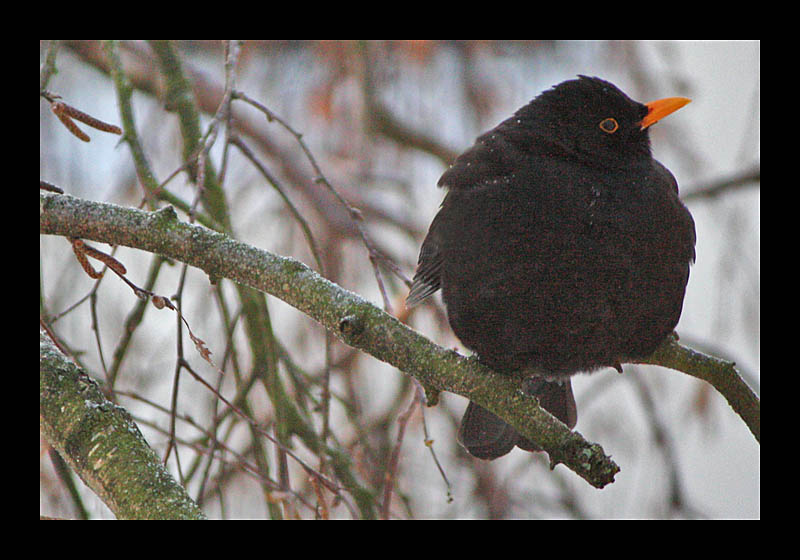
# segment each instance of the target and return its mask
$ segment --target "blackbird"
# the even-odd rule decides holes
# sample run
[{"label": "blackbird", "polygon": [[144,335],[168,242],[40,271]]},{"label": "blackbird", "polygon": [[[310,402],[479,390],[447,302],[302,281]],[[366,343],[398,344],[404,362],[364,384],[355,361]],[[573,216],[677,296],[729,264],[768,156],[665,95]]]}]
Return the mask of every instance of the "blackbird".
[{"label": "blackbird", "polygon": [[[524,375],[523,390],[537,397],[544,408],[572,429],[578,419],[569,376],[611,366],[621,371],[621,363],[649,356],[675,327],[681,314],[690,265],[695,259],[695,230],[693,218],[678,196],[678,185],[671,172],[651,156],[648,127],[690,101],[684,98],[668,98],[646,104],[635,102],[610,82],[594,77],[580,76],[547,89],[511,117],[480,137],[442,176],[437,185],[449,189],[421,247],[418,266],[406,304],[410,308],[441,288],[450,326],[464,345],[476,353],[481,363],[500,373]],[[459,430],[458,441],[476,458],[493,459],[509,453],[515,445],[532,452],[540,449],[491,412],[470,401]]]}]

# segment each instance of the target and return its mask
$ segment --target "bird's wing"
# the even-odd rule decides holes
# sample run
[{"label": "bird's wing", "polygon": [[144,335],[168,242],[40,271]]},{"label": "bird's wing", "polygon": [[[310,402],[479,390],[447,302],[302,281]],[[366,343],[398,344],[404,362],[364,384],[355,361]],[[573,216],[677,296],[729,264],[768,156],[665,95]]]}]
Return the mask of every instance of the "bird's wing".
[{"label": "bird's wing", "polygon": [[417,268],[410,291],[406,299],[406,308],[410,309],[440,289],[441,285],[441,267],[443,259],[441,254],[437,229],[439,214],[433,221],[422,245]]}]

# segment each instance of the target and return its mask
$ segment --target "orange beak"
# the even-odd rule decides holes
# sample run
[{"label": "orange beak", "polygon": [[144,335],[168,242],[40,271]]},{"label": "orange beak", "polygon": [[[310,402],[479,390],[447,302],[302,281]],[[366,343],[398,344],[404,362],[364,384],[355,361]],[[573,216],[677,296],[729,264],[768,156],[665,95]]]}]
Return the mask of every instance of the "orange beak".
[{"label": "orange beak", "polygon": [[661,119],[674,112],[691,102],[690,99],[682,97],[672,97],[658,100],[645,104],[649,111],[647,115],[642,120],[640,125],[642,130],[647,128]]}]

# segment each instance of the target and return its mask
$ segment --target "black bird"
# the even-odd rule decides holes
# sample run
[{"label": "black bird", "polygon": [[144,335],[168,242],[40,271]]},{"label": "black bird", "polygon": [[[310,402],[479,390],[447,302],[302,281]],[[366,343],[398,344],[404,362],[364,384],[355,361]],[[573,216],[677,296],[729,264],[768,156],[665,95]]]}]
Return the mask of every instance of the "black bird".
[{"label": "black bird", "polygon": [[[449,189],[423,243],[407,306],[412,307],[441,288],[451,327],[463,344],[476,353],[481,363],[500,373],[522,372],[530,376],[523,386],[552,414],[572,428],[578,420],[569,376],[609,366],[621,370],[621,363],[650,355],[676,325],[680,316],[691,263],[695,260],[695,228],[692,216],[679,199],[677,183],[671,172],[651,156],[648,127],[690,101],[684,98],[668,98],[646,104],[635,102],[611,83],[595,77],[580,76],[545,91],[491,131],[484,134],[444,172],[437,185]],[[507,453],[516,445],[531,452],[539,449],[492,413],[470,402],[459,429],[459,441],[471,455],[491,460]]]}]

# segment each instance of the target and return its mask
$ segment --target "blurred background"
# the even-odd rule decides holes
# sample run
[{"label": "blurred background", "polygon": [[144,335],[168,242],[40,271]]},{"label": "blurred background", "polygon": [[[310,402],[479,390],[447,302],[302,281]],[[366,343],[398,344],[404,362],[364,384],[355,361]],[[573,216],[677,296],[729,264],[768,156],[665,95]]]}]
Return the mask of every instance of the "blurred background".
[{"label": "blurred background", "polygon": [[[387,309],[439,344],[465,352],[448,327],[439,296],[408,314],[403,305],[423,237],[444,194],[435,184],[454,157],[544,89],[582,73],[606,78],[641,103],[678,94],[694,102],[650,129],[654,155],[672,171],[697,225],[697,264],[693,267],[678,333],[685,345],[736,362],[746,380],[760,394],[760,42],[618,41],[251,41],[234,50],[236,88],[280,118],[269,122],[260,111],[236,99],[233,121],[222,120],[210,157],[221,178],[234,236],[264,250],[297,258],[340,285]],[[404,373],[329,338],[317,323],[268,295],[271,359],[280,384],[321,432],[325,379],[330,382],[329,444],[351,457],[351,474],[388,518],[760,518],[760,448],[744,424],[709,386],[672,369],[627,365],[622,376],[611,370],[573,378],[580,419],[576,429],[609,452],[622,469],[612,485],[598,491],[561,465],[551,472],[545,456],[517,451],[492,463],[471,459],[454,440],[466,399],[445,393],[437,407],[416,406],[417,386]],[[82,271],[65,239],[42,235],[40,243],[40,314],[86,368],[136,419],[149,443],[163,457],[167,449],[178,341],[175,314],[149,306],[131,328],[139,299],[113,274],[95,282]],[[184,374],[174,408],[178,446],[167,464],[211,518],[316,517],[359,518],[349,493],[319,497],[302,468],[253,433],[202,386]],[[120,246],[115,253],[133,281],[169,298],[180,289],[184,315],[194,333],[206,342],[223,377],[187,346],[183,351],[193,367],[228,398],[241,398],[257,421],[274,428],[276,411],[254,365],[235,287],[226,281],[214,287],[203,272],[188,268],[183,286],[180,262],[157,267],[157,257]],[[77,197],[139,207],[146,198],[128,146],[117,136],[86,128],[90,144],[73,137],[40,98],[40,177]],[[190,207],[198,191],[183,167],[183,141],[176,114],[164,110],[162,71],[146,42],[121,42],[117,49],[133,87],[132,108],[142,147],[157,184],[178,172],[162,189]],[[40,66],[55,52],[55,70],[45,87],[69,104],[104,121],[121,125],[115,88],[102,42],[40,42]],[[224,42],[175,43],[203,116],[203,133],[219,109],[226,83]],[[112,515],[78,480],[80,499],[71,498],[43,441],[40,456],[40,514],[74,518],[79,501],[90,518]],[[345,207],[317,180],[318,174],[293,131],[299,133],[326,180],[361,214],[371,253]],[[233,130],[275,181],[272,185],[243,152],[225,142]],[[288,440],[299,457],[332,476],[299,437]],[[225,445],[211,449],[210,432]],[[147,203],[165,206],[163,195]]]}]

